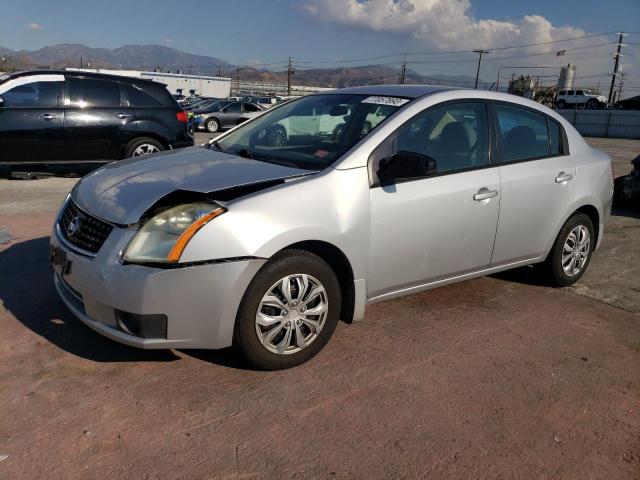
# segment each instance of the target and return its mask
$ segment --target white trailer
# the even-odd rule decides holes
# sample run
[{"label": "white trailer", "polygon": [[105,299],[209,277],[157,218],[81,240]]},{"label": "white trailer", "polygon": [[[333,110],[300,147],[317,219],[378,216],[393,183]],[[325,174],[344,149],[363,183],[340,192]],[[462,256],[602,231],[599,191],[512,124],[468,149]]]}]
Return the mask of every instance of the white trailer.
[{"label": "white trailer", "polygon": [[181,94],[187,96],[195,94],[202,96],[221,98],[225,98],[230,95],[231,87],[231,78],[223,77],[216,77],[178,73],[169,73],[145,71],[129,70],[99,69],[85,69],[69,68],[68,70],[126,76],[151,80],[165,84],[170,93],[175,94]]}]

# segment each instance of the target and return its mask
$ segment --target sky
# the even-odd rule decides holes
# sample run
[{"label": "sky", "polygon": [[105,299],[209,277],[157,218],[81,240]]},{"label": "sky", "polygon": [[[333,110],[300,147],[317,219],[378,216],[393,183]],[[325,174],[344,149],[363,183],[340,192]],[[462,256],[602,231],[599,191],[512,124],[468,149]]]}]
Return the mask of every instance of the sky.
[{"label": "sky", "polygon": [[[426,74],[475,75],[477,56],[469,51],[478,48],[492,48],[562,40],[607,32],[632,31],[625,39],[623,66],[626,84],[640,95],[640,0],[610,0],[603,2],[568,0],[507,1],[503,0],[210,0],[196,3],[165,0],[103,0],[0,0],[0,47],[31,50],[58,43],[82,43],[92,47],[114,48],[127,44],[161,44],[192,53],[215,56],[234,64],[263,65],[284,61],[291,55],[299,68],[343,66],[379,63],[400,66],[403,56],[385,56],[408,51],[408,68]],[[509,68],[514,66],[557,67],[568,62],[575,63],[584,86],[609,83],[616,34],[610,34],[534,47],[493,51],[484,57],[481,76],[486,81],[496,81],[498,70],[505,77],[516,71],[524,73],[530,70]],[[353,63],[350,59],[382,57]],[[564,56],[556,57],[557,50],[567,50]]]}]

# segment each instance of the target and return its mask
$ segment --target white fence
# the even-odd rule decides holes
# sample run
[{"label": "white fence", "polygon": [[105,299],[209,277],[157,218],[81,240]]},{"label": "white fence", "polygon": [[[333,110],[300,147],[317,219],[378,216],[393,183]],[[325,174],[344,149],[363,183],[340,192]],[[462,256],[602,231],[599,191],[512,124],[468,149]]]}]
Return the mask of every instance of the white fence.
[{"label": "white fence", "polygon": [[640,139],[640,111],[628,110],[572,110],[565,109],[557,111],[573,125],[583,136],[613,138],[619,138]]}]

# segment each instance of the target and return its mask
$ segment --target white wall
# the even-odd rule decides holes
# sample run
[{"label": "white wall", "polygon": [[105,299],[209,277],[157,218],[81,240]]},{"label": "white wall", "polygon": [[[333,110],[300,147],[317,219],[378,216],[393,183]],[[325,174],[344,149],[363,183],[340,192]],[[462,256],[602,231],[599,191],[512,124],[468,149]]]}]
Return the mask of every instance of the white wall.
[{"label": "white wall", "polygon": [[628,110],[578,110],[562,109],[556,111],[566,119],[584,136],[612,138],[640,139],[640,111]]}]

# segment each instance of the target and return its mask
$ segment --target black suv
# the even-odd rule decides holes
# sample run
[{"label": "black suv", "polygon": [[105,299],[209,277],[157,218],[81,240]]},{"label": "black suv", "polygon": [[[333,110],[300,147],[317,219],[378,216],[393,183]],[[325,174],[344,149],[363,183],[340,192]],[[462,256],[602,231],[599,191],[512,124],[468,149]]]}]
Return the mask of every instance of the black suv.
[{"label": "black suv", "polygon": [[162,83],[136,78],[68,71],[32,71],[0,76],[0,169],[30,169],[54,164],[83,163],[105,163],[113,160],[193,145],[193,137],[188,131],[186,114]]}]

